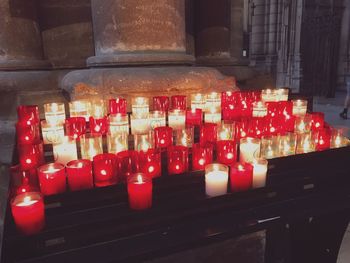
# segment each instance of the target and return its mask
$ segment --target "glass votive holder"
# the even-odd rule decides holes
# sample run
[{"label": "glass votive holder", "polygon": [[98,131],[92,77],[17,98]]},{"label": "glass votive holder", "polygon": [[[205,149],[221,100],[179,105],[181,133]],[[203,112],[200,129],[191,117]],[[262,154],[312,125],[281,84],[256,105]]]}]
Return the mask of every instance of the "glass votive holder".
[{"label": "glass votive holder", "polygon": [[168,113],[168,126],[172,128],[174,129],[172,130],[179,130],[185,128],[186,118],[186,114],[185,110],[173,109],[175,110],[170,110]]},{"label": "glass votive holder", "polygon": [[94,183],[96,187],[102,187],[116,184],[118,181],[118,162],[117,157],[115,154],[107,153],[103,153],[95,156],[93,158]]},{"label": "glass votive holder", "polygon": [[224,107],[228,106],[229,105],[235,105],[236,103],[236,95],[234,95],[238,92],[230,91],[223,91],[221,94],[221,106]]},{"label": "glass votive holder", "polygon": [[80,136],[81,158],[84,159],[93,160],[93,157],[99,154],[103,153],[102,135],[98,134],[85,134]]},{"label": "glass votive holder", "polygon": [[173,143],[173,131],[171,127],[163,126],[164,127],[159,127],[155,128],[154,132],[155,146],[157,148],[165,148],[171,146]]},{"label": "glass votive holder", "polygon": [[313,152],[316,150],[316,143],[318,135],[318,133],[316,132],[311,132],[307,133],[297,134],[297,142],[296,153],[299,154]]},{"label": "glass votive holder", "polygon": [[173,95],[175,96],[171,96],[171,108],[174,110],[186,110],[187,106],[187,97],[184,95]]},{"label": "glass votive holder", "polygon": [[144,134],[149,132],[150,130],[150,120],[147,112],[147,115],[146,115],[142,117],[138,117],[138,115],[131,114],[130,117],[131,128],[131,132],[133,135],[138,134]]},{"label": "glass votive holder", "polygon": [[120,180],[125,182],[130,175],[137,173],[140,169],[139,154],[137,151],[131,150],[126,150],[128,151],[124,151],[117,154],[118,164],[118,175]]},{"label": "glass votive holder", "polygon": [[141,118],[149,114],[149,98],[145,97],[135,97],[131,99],[132,113],[133,114],[135,118]]},{"label": "glass votive holder", "polygon": [[266,134],[269,127],[267,121],[269,121],[270,118],[267,117],[263,118],[258,117],[254,117],[250,119],[248,125],[248,135],[249,137],[260,138]]},{"label": "glass votive holder", "polygon": [[18,145],[23,144],[32,144],[37,142],[40,141],[40,131],[39,124],[37,123],[29,124],[29,125],[25,122],[21,121],[16,123],[16,136]]},{"label": "glass votive holder", "polygon": [[331,129],[327,128],[322,128],[324,129],[320,129],[317,131],[318,135],[316,142],[316,150],[319,151],[325,150],[330,148],[331,140]]},{"label": "glass votive holder", "polygon": [[21,122],[27,123],[28,125],[32,124],[36,124],[40,122],[40,117],[39,110],[37,105],[21,105],[17,107],[17,111],[18,121]]},{"label": "glass votive holder", "polygon": [[213,112],[212,108],[213,109],[219,109],[221,112],[221,94],[217,92],[213,92],[206,94],[205,99],[205,111],[208,112]]},{"label": "glass votive holder", "polygon": [[270,159],[275,158],[279,156],[279,147],[278,141],[279,137],[277,136],[265,136],[261,138],[261,157],[266,159]]},{"label": "glass votive holder", "polygon": [[71,191],[76,191],[93,188],[92,162],[89,160],[84,159],[82,160],[74,160],[67,163],[66,166],[67,177],[68,185]]},{"label": "glass votive holder", "polygon": [[63,164],[57,163],[50,163],[41,166],[37,169],[38,173],[38,177],[40,186],[41,193],[46,196],[48,195],[52,195],[62,193],[66,191],[66,180],[65,167]]},{"label": "glass votive holder", "polygon": [[239,155],[239,161],[242,163],[252,163],[253,160],[255,156],[260,156],[261,142],[261,140],[257,138],[256,138],[246,137],[248,138],[243,138],[240,140]]},{"label": "glass votive holder", "polygon": [[277,101],[277,97],[276,90],[274,89],[263,89],[261,92],[261,97],[262,101],[267,102],[275,102]]},{"label": "glass votive holder", "polygon": [[252,188],[253,182],[253,165],[249,163],[236,163],[231,166],[230,167],[230,179],[231,191],[233,192],[246,191]]},{"label": "glass votive holder", "polygon": [[11,201],[11,209],[13,218],[17,228],[20,232],[26,235],[31,235],[35,234],[39,232],[44,228],[45,224],[45,210],[43,197],[41,193],[37,192],[25,192],[14,197]]},{"label": "glass votive holder", "polygon": [[111,114],[108,116],[107,123],[108,129],[108,133],[112,134],[116,134],[123,133],[129,134],[129,122],[128,115],[126,114],[121,113],[117,113],[115,114]]},{"label": "glass votive holder", "polygon": [[191,94],[191,108],[192,110],[197,109],[205,110],[206,103],[206,99],[204,94],[198,93],[194,94]]},{"label": "glass votive holder", "polygon": [[184,146],[180,146],[179,145],[175,146],[172,146],[168,147],[167,156],[168,174],[170,175],[174,175],[184,173],[188,171],[188,148]]},{"label": "glass votive holder", "polygon": [[310,114],[311,116],[311,127],[312,131],[316,131],[321,130],[324,128],[324,113],[320,112],[314,112]]},{"label": "glass votive holder", "polygon": [[166,115],[164,111],[154,111],[149,113],[149,122],[151,130],[153,130],[157,127],[166,126]]},{"label": "glass votive holder", "polygon": [[181,130],[176,130],[174,131],[175,135],[175,143],[176,145],[180,145],[191,148],[194,142],[194,127],[192,126],[188,126]]},{"label": "glass votive holder", "polygon": [[300,99],[296,100],[292,100],[293,104],[293,115],[298,116],[302,116],[306,114],[307,110],[307,100],[303,100]]},{"label": "glass votive holder", "polygon": [[105,101],[100,99],[94,99],[90,101],[89,117],[90,116],[96,119],[100,119],[106,116],[106,108]]},{"label": "glass votive holder", "polygon": [[212,107],[208,109],[207,109],[205,113],[204,114],[204,119],[205,123],[211,123],[220,124],[221,122],[221,108],[216,108]]},{"label": "glass votive holder", "polygon": [[10,174],[10,186],[9,190],[11,196],[26,192],[37,191],[39,190],[39,186],[36,169],[27,170],[23,170],[20,164],[16,164],[18,165],[12,166],[9,168]]},{"label": "glass votive holder", "polygon": [[235,142],[236,141],[230,140],[221,140],[216,143],[217,160],[218,162],[224,164],[229,165],[235,163],[237,159],[237,146]]},{"label": "glass votive holder", "polygon": [[279,101],[288,101],[289,89],[287,88],[279,88],[275,90],[276,94],[276,100]]},{"label": "glass votive holder", "polygon": [[44,104],[44,108],[45,118],[47,122],[48,123],[53,125],[62,124],[64,123],[66,116],[64,103],[46,103],[48,104]]},{"label": "glass votive holder", "polygon": [[294,131],[299,134],[304,133],[309,133],[311,130],[312,121],[312,117],[308,114],[301,116],[297,116],[295,120],[295,127]]},{"label": "glass votive holder", "polygon": [[233,122],[226,121],[222,121],[220,125],[217,126],[217,139],[218,141],[223,140],[234,140],[235,136],[235,123]]},{"label": "glass votive holder", "polygon": [[222,118],[223,120],[232,121],[239,121],[239,120],[242,116],[242,112],[240,108],[233,104],[228,104],[230,105],[223,106],[222,109]]},{"label": "glass votive holder", "polygon": [[248,135],[249,127],[250,123],[250,119],[248,118],[241,118],[239,121],[235,122],[235,136],[237,141],[238,141],[243,138],[246,138]]},{"label": "glass votive holder", "polygon": [[65,120],[65,125],[66,135],[75,138],[73,139],[77,139],[82,135],[86,133],[86,121],[84,117],[71,117]]},{"label": "glass votive holder", "polygon": [[109,99],[108,104],[108,110],[109,114],[127,114],[127,102],[125,98],[117,97],[118,98]]},{"label": "glass votive holder", "polygon": [[344,147],[349,145],[349,139],[347,139],[344,135],[344,129],[340,128],[333,128],[331,131],[331,148],[337,148]]},{"label": "glass votive holder", "polygon": [[77,158],[77,148],[76,141],[75,139],[68,136],[64,136],[60,142],[61,143],[53,144],[53,153],[55,162],[61,163],[65,165],[70,161],[78,159]]},{"label": "glass votive holder", "polygon": [[71,117],[81,117],[85,118],[86,122],[87,120],[88,122],[89,118],[90,102],[87,100],[76,100],[69,103],[70,118]]},{"label": "glass votive holder", "polygon": [[153,109],[154,111],[158,111],[167,112],[169,109],[170,104],[170,100],[168,96],[157,96],[153,97]]},{"label": "glass votive holder", "polygon": [[154,138],[153,131],[148,132],[150,133],[144,134],[138,134],[134,135],[134,150],[137,151],[147,151],[150,149],[154,148]]},{"label": "glass votive holder", "polygon": [[205,168],[205,185],[206,195],[210,197],[221,196],[219,195],[224,195],[227,193],[228,177],[229,170],[228,166],[227,166],[223,164],[214,163],[212,164],[208,164]]},{"label": "glass votive holder", "polygon": [[254,158],[252,162],[253,168],[253,188],[258,188],[265,187],[266,185],[267,176],[268,166],[268,162],[266,159],[262,158]]},{"label": "glass votive holder", "polygon": [[287,134],[280,135],[278,136],[278,140],[279,156],[287,156],[294,155],[296,151],[297,135],[294,133],[285,133]]},{"label": "glass votive holder", "polygon": [[61,143],[64,137],[64,128],[63,124],[57,125],[52,125],[46,122],[48,121],[44,120],[42,121],[41,122],[41,128],[43,140],[44,145],[45,144],[56,144]]},{"label": "glass votive holder", "polygon": [[195,109],[186,110],[186,125],[201,126],[202,122],[202,109],[197,108]]},{"label": "glass votive holder", "polygon": [[141,173],[135,173],[130,176],[127,181],[127,189],[128,193],[129,205],[130,209],[137,210],[143,210],[148,209],[152,207],[152,178],[149,176],[145,174]]},{"label": "glass votive holder", "polygon": [[45,162],[44,158],[43,143],[40,141],[33,144],[26,144],[18,145],[18,149],[19,161],[21,166],[23,170],[29,170],[35,168],[36,168],[41,165]]},{"label": "glass votive holder", "polygon": [[98,134],[105,135],[107,132],[107,117],[98,118],[90,117],[89,120],[90,133],[94,134]]},{"label": "glass votive holder", "polygon": [[262,101],[256,101],[258,102],[253,102],[252,107],[252,116],[255,117],[265,117],[267,114],[267,108],[266,104]]},{"label": "glass votive holder", "polygon": [[217,140],[217,124],[211,123],[204,123],[200,128],[200,143],[201,145],[210,144],[215,145]]},{"label": "glass votive holder", "polygon": [[140,151],[139,154],[140,171],[141,171],[145,174],[150,176],[151,178],[160,177],[161,175],[161,152],[157,149],[149,149],[146,151]]},{"label": "glass votive holder", "polygon": [[211,145],[206,145],[202,146],[198,143],[192,145],[192,170],[196,171],[197,170],[204,170],[206,165],[207,165],[213,162],[213,146]]},{"label": "glass votive holder", "polygon": [[128,150],[128,134],[124,133],[117,133],[113,134],[107,134],[107,149],[108,153],[111,153],[116,154],[123,151]]}]

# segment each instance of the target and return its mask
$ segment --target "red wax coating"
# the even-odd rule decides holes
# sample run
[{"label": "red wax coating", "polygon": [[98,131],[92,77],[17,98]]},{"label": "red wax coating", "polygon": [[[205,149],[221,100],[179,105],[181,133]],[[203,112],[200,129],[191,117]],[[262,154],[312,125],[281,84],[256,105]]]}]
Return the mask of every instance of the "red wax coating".
[{"label": "red wax coating", "polygon": [[130,209],[137,210],[143,210],[148,209],[152,207],[152,181],[151,177],[141,173],[136,173],[131,176],[128,180],[127,185]]},{"label": "red wax coating", "polygon": [[186,110],[187,105],[186,102],[187,99],[186,96],[182,95],[174,95],[176,96],[171,96],[171,108],[173,109]]},{"label": "red wax coating", "polygon": [[168,148],[167,155],[167,159],[168,171],[169,175],[172,175],[184,173],[188,171],[188,148],[184,146],[172,146]]},{"label": "red wax coating", "polygon": [[204,170],[206,165],[211,164],[213,161],[213,146],[211,145],[206,145],[202,146],[198,143],[192,145],[192,170]]},{"label": "red wax coating", "polygon": [[205,123],[201,126],[200,131],[200,143],[202,146],[208,144],[210,144],[215,145],[215,144],[217,140],[217,124],[213,123]]},{"label": "red wax coating", "polygon": [[281,123],[278,118],[279,117],[271,117],[267,116],[265,117],[266,125],[265,135],[269,136],[270,135],[276,135],[281,132]]},{"label": "red wax coating", "polygon": [[293,102],[291,101],[282,101],[280,102],[279,103],[279,114],[281,127],[281,131],[289,132],[293,132],[294,131],[295,121],[295,115],[294,117],[292,113],[293,107]]},{"label": "red wax coating", "polygon": [[230,105],[235,105],[237,101],[237,95],[238,95],[236,91],[225,91],[221,93],[221,104],[222,108],[226,107]]},{"label": "red wax coating", "polygon": [[11,208],[13,217],[16,225],[19,231],[20,231],[24,234],[29,235],[35,234],[39,232],[44,228],[45,224],[45,218],[44,203],[42,195],[38,192],[27,192],[17,195],[11,202]]},{"label": "red wax coating", "polygon": [[325,150],[330,148],[331,134],[331,129],[327,128],[322,129],[317,131],[318,133],[316,148],[317,151],[320,151]]},{"label": "red wax coating", "polygon": [[249,189],[252,187],[253,179],[253,167],[251,164],[247,163],[244,164],[240,163],[236,163],[230,167],[230,179],[231,191],[233,192],[240,191],[244,191]]},{"label": "red wax coating", "polygon": [[267,127],[266,124],[266,118],[262,117],[252,117],[249,121],[248,132],[248,136],[251,137],[256,138],[260,138],[265,135]]},{"label": "red wax coating", "polygon": [[155,149],[149,149],[146,151],[140,151],[139,153],[139,157],[140,169],[144,174],[148,175],[152,178],[158,177],[161,176],[161,153],[159,150]]},{"label": "red wax coating", "polygon": [[69,187],[71,191],[76,191],[84,189],[88,189],[93,188],[92,164],[91,160],[82,159],[84,160],[74,160],[67,163],[66,168],[68,183]]},{"label": "red wax coating", "polygon": [[43,146],[42,142],[40,142],[36,144],[28,144],[18,145],[19,161],[20,161],[21,169],[24,170],[34,169],[43,164],[44,164],[44,155]]},{"label": "red wax coating", "polygon": [[266,102],[267,108],[267,115],[268,117],[277,118],[278,115],[279,117],[280,110],[280,106],[279,102]]},{"label": "red wax coating", "polygon": [[65,167],[63,164],[55,163],[49,163],[51,164],[46,164],[38,168],[38,175],[40,187],[42,194],[47,196],[48,195],[52,195],[65,192],[66,190],[66,180]]},{"label": "red wax coating", "polygon": [[223,105],[222,112],[222,119],[225,120],[229,120],[238,121],[241,117],[242,113],[241,109],[237,107],[233,104],[228,104],[224,106]]},{"label": "red wax coating", "polygon": [[171,127],[163,126],[161,127],[157,127],[154,129],[155,143],[155,147],[158,148],[165,148],[172,145],[173,143],[173,130]]},{"label": "red wax coating", "polygon": [[29,125],[25,122],[17,122],[16,125],[16,135],[18,144],[31,144],[36,143],[40,141],[40,133],[39,124],[37,123]]},{"label": "red wax coating", "polygon": [[109,114],[115,114],[119,113],[123,114],[127,114],[127,103],[126,99],[122,98],[118,98],[114,99],[110,99],[109,101],[109,105],[108,110],[109,110]]},{"label": "red wax coating", "polygon": [[170,101],[168,96],[156,96],[154,97],[153,98],[153,110],[156,111],[160,111],[167,112],[169,109]]},{"label": "red wax coating", "polygon": [[91,134],[98,134],[105,135],[107,131],[107,119],[106,117],[95,119],[97,118],[91,117],[89,119],[90,130]]},{"label": "red wax coating", "polygon": [[104,154],[99,154],[93,157],[93,162],[94,180],[95,186],[100,187],[116,184],[118,181],[118,162],[117,157],[115,154],[107,153],[102,153]]},{"label": "red wax coating", "polygon": [[24,122],[30,125],[31,124],[35,124],[40,122],[40,117],[39,110],[37,105],[21,105],[17,107],[17,111],[18,119],[20,122]]},{"label": "red wax coating", "polygon": [[311,114],[312,122],[311,127],[312,131],[318,131],[323,129],[324,127],[324,113],[320,112],[314,112]]},{"label": "red wax coating", "polygon": [[72,117],[67,119],[66,118],[65,124],[66,136],[69,136],[75,138],[73,139],[78,139],[80,135],[82,135],[86,133],[86,121],[84,117]]},{"label": "red wax coating", "polygon": [[237,146],[235,142],[236,141],[230,140],[220,140],[222,141],[218,141],[216,146],[217,154],[217,160],[218,162],[223,164],[228,165],[235,163],[237,159]]},{"label": "red wax coating", "polygon": [[125,181],[133,174],[139,172],[139,167],[140,169],[139,162],[139,156],[137,151],[131,150],[127,150],[125,151],[119,152],[117,155],[118,175],[119,179],[123,181]]},{"label": "red wax coating", "polygon": [[235,126],[236,130],[235,129],[236,140],[238,141],[242,138],[244,138],[248,136],[249,122],[249,118],[241,118],[240,121],[237,121]]},{"label": "red wax coating", "polygon": [[202,114],[202,110],[200,109],[190,109],[186,110],[186,125],[201,126],[202,122],[202,118],[203,118]]},{"label": "red wax coating", "polygon": [[21,165],[18,165],[20,164],[10,167],[11,180],[10,181],[11,195],[31,191],[40,191],[38,179],[36,169],[24,170],[23,171]]}]

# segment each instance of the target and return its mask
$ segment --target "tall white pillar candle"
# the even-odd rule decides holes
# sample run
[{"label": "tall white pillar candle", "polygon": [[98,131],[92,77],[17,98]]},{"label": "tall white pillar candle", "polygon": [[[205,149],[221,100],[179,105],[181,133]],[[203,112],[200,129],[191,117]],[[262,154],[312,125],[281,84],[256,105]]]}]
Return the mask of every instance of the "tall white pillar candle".
[{"label": "tall white pillar candle", "polygon": [[258,188],[265,187],[266,183],[267,172],[268,168],[268,161],[265,159],[254,159],[252,164],[253,166],[253,188]]}]

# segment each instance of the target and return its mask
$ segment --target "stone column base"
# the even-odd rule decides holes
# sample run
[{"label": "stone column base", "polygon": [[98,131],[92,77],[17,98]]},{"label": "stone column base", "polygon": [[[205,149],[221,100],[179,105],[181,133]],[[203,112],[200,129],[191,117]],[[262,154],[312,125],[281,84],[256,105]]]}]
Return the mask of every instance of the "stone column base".
[{"label": "stone column base", "polygon": [[38,60],[32,59],[34,60],[26,59],[24,60],[9,60],[1,61],[0,59],[0,70],[23,70],[42,69],[46,69],[51,67],[51,65],[49,61],[45,60]]}]

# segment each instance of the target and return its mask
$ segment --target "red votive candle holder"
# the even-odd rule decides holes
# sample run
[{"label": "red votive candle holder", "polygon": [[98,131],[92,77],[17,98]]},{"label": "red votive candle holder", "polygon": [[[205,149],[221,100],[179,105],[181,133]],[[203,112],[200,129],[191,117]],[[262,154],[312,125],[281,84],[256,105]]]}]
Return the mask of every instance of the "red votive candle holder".
[{"label": "red votive candle holder", "polygon": [[82,135],[86,133],[86,121],[84,117],[71,117],[67,119],[66,118],[65,124],[66,136],[73,137],[74,139],[78,139],[80,135]]},{"label": "red votive candle holder", "polygon": [[28,144],[18,145],[18,148],[19,160],[22,170],[27,170],[36,168],[41,165],[45,162],[44,158],[43,143],[40,141],[39,143],[33,144]]},{"label": "red votive candle holder", "polygon": [[93,188],[92,164],[92,162],[91,161],[86,159],[81,159],[83,160],[74,160],[67,163],[66,168],[68,183],[69,187],[71,191],[78,191],[80,190]]},{"label": "red votive candle holder", "polygon": [[235,129],[236,128],[235,132],[236,140],[238,141],[242,138],[246,138],[248,136],[249,126],[249,118],[241,118],[239,122],[238,120],[236,123]]},{"label": "red votive candle holder", "polygon": [[182,95],[174,95],[176,96],[171,96],[171,108],[174,109],[182,110],[186,110],[187,106],[186,101],[187,100],[186,96]]},{"label": "red votive candle holder", "polygon": [[269,136],[270,135],[277,135],[280,131],[281,133],[281,125],[282,125],[278,118],[279,117],[272,117],[266,116],[268,117],[265,117],[266,124],[265,135]]},{"label": "red votive candle holder", "polygon": [[222,108],[223,108],[229,105],[235,105],[237,100],[236,101],[237,92],[231,91],[225,91],[221,93],[221,104]]},{"label": "red votive candle holder", "polygon": [[253,166],[249,163],[241,164],[243,163],[235,163],[237,164],[233,164],[230,168],[230,179],[231,191],[234,192],[241,191],[245,191],[252,188],[253,180]]},{"label": "red votive candle holder", "polygon": [[320,112],[313,112],[311,115],[311,127],[312,131],[318,131],[323,129],[324,127],[324,113]]},{"label": "red votive candle holder", "polygon": [[318,133],[317,141],[316,146],[316,150],[319,151],[325,150],[330,148],[332,132],[331,133],[331,129],[325,128],[317,131]]},{"label": "red votive candle holder", "polygon": [[249,120],[248,136],[251,137],[256,138],[260,138],[265,135],[265,132],[267,128],[266,125],[266,119],[263,117],[254,117]]},{"label": "red votive candle holder", "polygon": [[217,154],[217,161],[222,164],[229,165],[235,163],[237,159],[237,146],[235,142],[236,141],[230,140],[220,140],[222,141],[218,141],[216,146]]},{"label": "red votive candle holder", "polygon": [[39,110],[37,105],[21,105],[17,107],[17,111],[18,119],[20,122],[24,122],[28,124],[28,125],[32,124],[36,124],[40,122],[40,117]]},{"label": "red votive candle holder", "polygon": [[293,102],[291,101],[280,101],[279,104],[279,112],[281,127],[281,131],[288,132],[293,132],[295,124],[295,117],[293,114]]},{"label": "red votive candle holder", "polygon": [[107,118],[105,117],[101,118],[97,118],[91,117],[89,119],[90,133],[93,134],[98,134],[105,135],[107,132]]},{"label": "red votive candle holder", "polygon": [[148,175],[152,178],[159,177],[161,176],[161,153],[159,150],[155,149],[149,149],[146,151],[140,151],[139,154],[140,172],[141,170],[144,174]]},{"label": "red votive candle holder", "polygon": [[171,127],[163,126],[161,127],[157,127],[154,129],[155,147],[158,148],[165,148],[171,146],[173,143],[173,130]]},{"label": "red votive candle holder", "polygon": [[11,176],[10,183],[10,192],[11,196],[12,196],[27,192],[39,191],[37,176],[35,169],[22,171],[20,165],[16,165],[11,167],[10,168],[10,172]]},{"label": "red votive candle holder", "polygon": [[200,143],[202,146],[208,144],[210,144],[215,145],[215,144],[217,140],[217,124],[213,123],[205,123],[201,126],[200,131]]},{"label": "red votive candle holder", "polygon": [[202,122],[202,109],[194,108],[195,109],[190,109],[186,110],[186,125],[201,126]]},{"label": "red votive candle holder", "polygon": [[114,99],[109,99],[108,108],[109,115],[110,114],[116,114],[118,113],[123,114],[127,114],[127,103],[126,99],[122,98],[118,98]]},{"label": "red votive candle holder", "polygon": [[57,163],[51,163],[40,166],[38,169],[38,175],[41,192],[42,194],[46,196],[48,195],[52,195],[65,192],[66,190],[66,180],[65,167],[63,164]]},{"label": "red votive candle holder", "polygon": [[168,171],[169,175],[174,175],[184,173],[188,171],[188,148],[184,146],[180,146],[178,145],[176,146],[172,146],[168,148],[167,155],[167,159]]},{"label": "red votive candle holder", "polygon": [[143,210],[148,209],[152,207],[152,178],[142,173],[135,173],[128,178],[127,185],[128,192],[129,204],[130,209],[137,210]]},{"label": "red votive candle holder", "polygon": [[158,111],[167,112],[169,110],[170,102],[169,97],[167,96],[157,96],[153,97],[153,109],[154,111]]},{"label": "red votive candle holder", "polygon": [[116,184],[118,181],[117,170],[117,166],[118,162],[117,157],[115,154],[107,153],[102,153],[104,154],[99,154],[93,157],[94,182],[96,187],[102,187]]},{"label": "red votive candle holder", "polygon": [[128,150],[120,152],[117,154],[117,158],[118,162],[117,161],[118,169],[118,176],[120,180],[125,181],[133,174],[139,172],[139,167],[140,169],[139,162],[139,156],[137,151],[131,150]]},{"label": "red votive candle holder", "polygon": [[27,192],[18,195],[12,199],[11,204],[11,208],[14,221],[18,230],[24,234],[28,235],[32,235],[38,233],[44,228],[45,224],[45,214],[43,196],[38,192]]},{"label": "red votive candle holder", "polygon": [[213,146],[211,145],[206,145],[202,146],[198,143],[192,145],[192,170],[205,170],[205,166],[212,163],[213,161]]},{"label": "red votive candle holder", "polygon": [[40,131],[39,124],[37,123],[31,124],[29,125],[25,122],[17,122],[16,125],[16,135],[18,144],[30,144],[37,143],[39,140],[40,142]]}]

